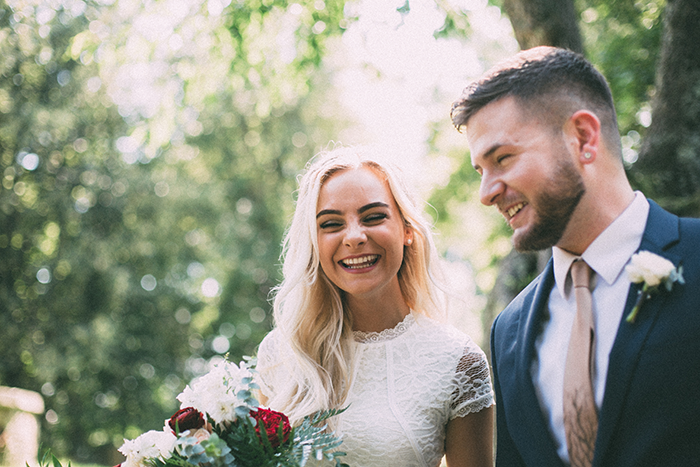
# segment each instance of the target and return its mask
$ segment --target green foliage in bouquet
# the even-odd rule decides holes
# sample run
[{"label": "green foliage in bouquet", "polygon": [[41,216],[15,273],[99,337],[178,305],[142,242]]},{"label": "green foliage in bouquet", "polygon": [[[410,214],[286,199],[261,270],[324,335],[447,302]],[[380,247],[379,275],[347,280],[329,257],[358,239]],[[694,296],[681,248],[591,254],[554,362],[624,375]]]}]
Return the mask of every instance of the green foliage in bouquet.
[{"label": "green foliage in bouquet", "polygon": [[[306,417],[301,424],[286,431],[283,423],[279,423],[276,427],[267,425],[263,419],[256,420],[251,416],[242,417],[230,425],[214,427],[208,438],[199,441],[195,434],[189,435],[189,431],[185,432],[177,439],[172,456],[167,458],[160,457],[146,460],[146,464],[156,467],[187,467],[200,466],[223,467],[304,467],[311,458],[319,460],[325,459],[335,463],[336,467],[350,467],[346,464],[340,462],[340,458],[346,453],[336,450],[343,441],[332,433],[327,432],[325,421],[346,409],[321,411]],[[272,411],[267,411],[280,415],[284,414]],[[275,433],[270,436],[272,429]]]},{"label": "green foliage in bouquet", "polygon": [[[286,414],[260,406],[252,391],[259,389],[253,378],[255,360],[250,359],[237,365],[225,360],[215,365],[209,373],[197,379],[178,396],[182,408],[167,420],[162,430],[151,430],[132,440],[126,440],[119,450],[127,459],[117,467],[304,467],[311,458],[334,462],[336,467],[350,467],[339,460],[345,453],[337,450],[343,440],[327,428],[326,420],[342,413],[345,409],[320,411],[304,418],[299,426],[292,427]],[[38,467],[63,467],[58,459],[47,450]]]},{"label": "green foliage in bouquet", "polygon": [[295,444],[291,452],[291,459],[297,464],[282,464],[286,467],[288,465],[305,465],[311,455],[320,460],[322,456],[329,460],[335,460],[337,466],[342,467],[349,467],[347,464],[341,463],[339,457],[345,455],[345,452],[331,451],[343,442],[333,434],[325,431],[325,426],[318,426],[329,418],[338,415],[347,408],[318,412],[314,415],[305,418],[300,426],[295,429]]},{"label": "green foliage in bouquet", "polygon": [[225,360],[217,365],[207,374],[197,379],[178,396],[182,408],[167,421],[162,431],[149,431],[133,440],[126,440],[120,451],[128,458],[120,467],[304,467],[311,458],[335,462],[336,467],[348,467],[339,460],[345,453],[337,450],[343,440],[327,429],[326,420],[341,413],[346,409],[320,411],[304,418],[299,426],[293,428],[285,414],[260,406],[252,391],[258,388],[253,379],[255,361],[241,362],[239,366]]},{"label": "green foliage in bouquet", "polygon": [[[42,457],[39,461],[39,467],[63,467],[61,463],[57,457],[52,453],[50,449],[47,449],[44,453]],[[25,463],[26,467],[32,467],[27,463]],[[70,461],[66,467],[71,467]]]},{"label": "green foliage in bouquet", "polygon": [[[347,466],[338,459],[346,453],[334,450],[343,442],[336,436],[326,431],[327,426],[323,423],[328,419],[343,412],[343,410],[322,411],[305,418],[300,426],[291,428],[285,437],[283,423],[278,424],[274,435],[270,436],[271,429],[275,430],[274,426],[270,426],[262,419],[255,420],[249,417],[242,419],[233,427],[223,431],[220,436],[225,439],[232,448],[232,454],[237,461],[236,465],[247,466],[274,467],[291,467],[304,466],[311,457],[320,460],[324,458],[330,461],[335,461],[337,467]],[[260,434],[267,432],[267,436]]]}]

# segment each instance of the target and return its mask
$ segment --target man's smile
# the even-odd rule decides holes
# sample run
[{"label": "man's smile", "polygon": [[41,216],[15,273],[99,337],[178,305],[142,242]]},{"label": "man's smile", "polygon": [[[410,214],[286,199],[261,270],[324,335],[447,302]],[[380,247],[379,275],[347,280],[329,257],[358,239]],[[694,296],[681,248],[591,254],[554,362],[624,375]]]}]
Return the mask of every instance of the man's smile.
[{"label": "man's smile", "polygon": [[528,205],[528,203],[524,201],[516,204],[506,209],[501,210],[501,212],[504,216],[509,221],[526,206]]},{"label": "man's smile", "polygon": [[511,218],[512,217],[524,207],[527,203],[521,202],[514,206],[509,209],[508,210],[508,214]]}]

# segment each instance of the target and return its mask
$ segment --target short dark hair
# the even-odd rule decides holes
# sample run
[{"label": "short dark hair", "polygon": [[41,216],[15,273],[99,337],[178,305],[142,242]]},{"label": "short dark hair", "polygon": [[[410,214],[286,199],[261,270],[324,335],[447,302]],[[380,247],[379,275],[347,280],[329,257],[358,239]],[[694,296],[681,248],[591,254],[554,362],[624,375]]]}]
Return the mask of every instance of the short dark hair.
[{"label": "short dark hair", "polygon": [[520,52],[508,60],[497,65],[485,74],[482,78],[466,87],[460,97],[453,105],[451,111],[452,122],[458,130],[465,126],[473,115],[489,104],[505,97],[513,97],[524,110],[535,113],[554,125],[561,125],[577,110],[585,109],[595,113],[601,122],[603,135],[611,151],[621,154],[616,113],[611,91],[605,78],[582,55],[565,49],[550,47],[537,47]]}]

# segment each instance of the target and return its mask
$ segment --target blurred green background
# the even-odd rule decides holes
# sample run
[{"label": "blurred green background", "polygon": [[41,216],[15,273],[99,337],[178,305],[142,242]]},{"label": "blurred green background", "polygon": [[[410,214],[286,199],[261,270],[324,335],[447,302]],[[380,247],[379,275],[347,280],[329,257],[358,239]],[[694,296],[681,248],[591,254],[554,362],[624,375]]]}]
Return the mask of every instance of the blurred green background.
[{"label": "blurred green background", "polygon": [[[234,361],[251,354],[271,326],[269,292],[280,280],[280,242],[292,212],[296,177],[311,156],[341,134],[343,143],[361,143],[372,139],[356,129],[363,116],[348,110],[337,78],[348,68],[340,46],[354,25],[369,24],[362,36],[384,20],[397,35],[426,8],[439,20],[429,32],[429,40],[470,54],[445,56],[447,89],[434,86],[424,96],[424,133],[413,167],[430,167],[433,173],[422,189],[439,232],[440,251],[466,278],[461,286],[474,318],[459,321],[484,346],[490,319],[480,322],[485,298],[495,282],[499,262],[511,249],[505,224],[477,202],[477,178],[470,164],[464,139],[449,125],[449,106],[464,85],[497,60],[518,49],[500,6],[480,1],[395,2],[372,11],[367,2],[251,0],[0,0],[0,385],[28,389],[43,394],[47,411],[41,418],[43,445],[77,462],[110,465],[122,461],[116,447],[146,430],[157,429],[178,407],[175,397],[191,378],[206,371],[210,361],[228,353]],[[611,80],[619,111],[627,161],[632,165],[647,126],[660,38],[663,1],[625,2],[577,1],[586,53]],[[360,60],[360,70],[374,80],[409,81],[412,72],[392,78],[392,67]],[[390,125],[396,114],[373,117]]]}]

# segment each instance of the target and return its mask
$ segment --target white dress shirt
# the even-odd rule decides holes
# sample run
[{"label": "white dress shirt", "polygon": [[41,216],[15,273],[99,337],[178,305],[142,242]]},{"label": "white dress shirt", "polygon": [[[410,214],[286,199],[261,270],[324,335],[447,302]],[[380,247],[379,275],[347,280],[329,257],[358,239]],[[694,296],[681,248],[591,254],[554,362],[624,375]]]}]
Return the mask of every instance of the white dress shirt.
[{"label": "white dress shirt", "polygon": [[[634,200],[591,244],[581,256],[595,273],[592,283],[593,312],[595,324],[595,370],[593,384],[596,404],[599,410],[602,406],[610,353],[618,330],[630,286],[630,282],[624,269],[633,254],[638,250],[645,228],[649,210],[649,203],[641,192],[636,192]],[[549,318],[536,342],[536,358],[531,368],[533,381],[542,409],[556,444],[558,454],[565,462],[569,462],[563,419],[563,392],[564,370],[571,330],[576,311],[576,307],[569,270],[572,262],[579,257],[554,246],[553,250],[554,272],[556,285],[552,288],[548,303]]]}]

